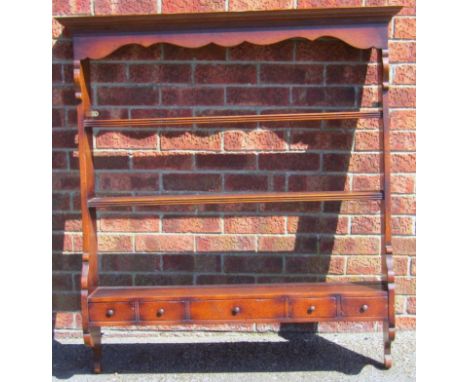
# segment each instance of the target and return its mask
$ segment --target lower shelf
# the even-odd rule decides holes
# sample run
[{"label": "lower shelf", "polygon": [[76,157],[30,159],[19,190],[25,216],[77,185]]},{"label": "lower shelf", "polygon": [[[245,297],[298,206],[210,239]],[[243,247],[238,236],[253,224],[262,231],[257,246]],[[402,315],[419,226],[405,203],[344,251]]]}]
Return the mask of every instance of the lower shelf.
[{"label": "lower shelf", "polygon": [[92,326],[116,326],[135,325],[199,323],[200,324],[241,322],[310,322],[348,320],[383,320],[388,318],[388,295],[382,283],[363,284],[347,283],[293,283],[285,284],[254,285],[250,284],[201,286],[151,287],[99,287],[88,296],[89,321]]}]

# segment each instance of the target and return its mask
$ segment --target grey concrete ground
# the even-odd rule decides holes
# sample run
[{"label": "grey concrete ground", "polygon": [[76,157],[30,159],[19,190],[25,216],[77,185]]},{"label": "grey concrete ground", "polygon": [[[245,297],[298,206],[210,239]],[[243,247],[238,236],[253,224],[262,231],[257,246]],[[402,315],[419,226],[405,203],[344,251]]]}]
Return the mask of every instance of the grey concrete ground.
[{"label": "grey concrete ground", "polygon": [[394,367],[389,370],[383,370],[380,363],[383,355],[382,333],[308,334],[286,333],[279,335],[272,333],[157,333],[149,338],[136,337],[133,332],[104,335],[103,344],[103,374],[93,375],[90,370],[90,350],[83,345],[81,339],[62,339],[53,341],[53,380],[86,381],[219,381],[223,382],[266,381],[319,381],[324,382],[341,381],[379,382],[391,381],[400,382],[415,381],[415,332],[397,332],[397,338],[393,345]]}]

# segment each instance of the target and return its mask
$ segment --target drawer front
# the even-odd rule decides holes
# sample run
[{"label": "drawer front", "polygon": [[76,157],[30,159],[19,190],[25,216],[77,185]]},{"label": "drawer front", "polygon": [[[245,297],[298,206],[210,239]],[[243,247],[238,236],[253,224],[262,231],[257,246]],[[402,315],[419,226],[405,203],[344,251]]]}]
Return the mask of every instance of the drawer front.
[{"label": "drawer front", "polygon": [[160,301],[156,302],[139,302],[139,316],[141,321],[180,321],[184,319],[184,302],[178,301]]},{"label": "drawer front", "polygon": [[130,322],[134,321],[135,311],[133,303],[123,302],[111,302],[107,303],[89,303],[89,313],[90,321],[109,322],[109,323],[116,322]]},{"label": "drawer front", "polygon": [[289,303],[290,309],[289,307],[290,318],[324,318],[335,317],[337,314],[337,306],[335,297],[325,297],[323,298],[294,298],[290,299]]},{"label": "drawer front", "polygon": [[231,299],[227,300],[215,300],[193,301],[190,304],[191,320],[220,320],[224,321],[237,320],[274,319],[280,319],[285,317],[285,302],[281,299]]},{"label": "drawer front", "polygon": [[353,317],[376,318],[384,318],[388,315],[388,310],[387,299],[384,297],[342,297],[341,304],[342,309],[342,313],[344,316]]}]

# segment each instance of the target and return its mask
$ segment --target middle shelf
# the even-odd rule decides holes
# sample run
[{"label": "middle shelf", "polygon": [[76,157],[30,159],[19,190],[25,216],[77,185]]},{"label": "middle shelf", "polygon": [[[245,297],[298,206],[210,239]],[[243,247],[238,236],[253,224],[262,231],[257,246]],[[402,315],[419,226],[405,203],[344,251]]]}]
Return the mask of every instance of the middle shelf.
[{"label": "middle shelf", "polygon": [[92,208],[115,207],[140,206],[175,205],[225,204],[246,203],[267,203],[290,202],[342,201],[355,200],[382,200],[384,196],[383,190],[377,191],[331,191],[309,192],[281,192],[259,193],[216,194],[191,194],[169,195],[137,196],[92,197],[88,201],[88,207]]}]

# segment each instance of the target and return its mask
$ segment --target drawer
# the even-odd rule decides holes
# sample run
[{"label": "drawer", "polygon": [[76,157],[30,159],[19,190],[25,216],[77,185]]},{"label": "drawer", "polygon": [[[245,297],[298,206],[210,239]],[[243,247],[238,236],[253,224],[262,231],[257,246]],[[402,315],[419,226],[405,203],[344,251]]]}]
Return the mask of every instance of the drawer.
[{"label": "drawer", "polygon": [[379,297],[344,297],[343,295],[341,302],[341,308],[343,316],[355,317],[376,318],[383,318],[387,317],[388,313],[388,309],[387,300],[385,296]]},{"label": "drawer", "polygon": [[107,303],[89,303],[89,315],[90,321],[98,322],[130,322],[134,321],[135,311],[133,303],[125,302],[111,302]]},{"label": "drawer", "polygon": [[291,298],[289,302],[289,313],[291,318],[324,318],[335,317],[337,314],[337,306],[335,297],[325,297],[321,298]]},{"label": "drawer", "polygon": [[190,305],[191,319],[194,320],[224,320],[222,321],[239,320],[272,319],[276,318],[280,319],[285,317],[285,303],[283,299],[229,299],[227,300],[213,300],[191,301]]},{"label": "drawer", "polygon": [[184,319],[184,302],[178,301],[160,301],[156,302],[139,302],[139,316],[141,321],[180,321]]}]

